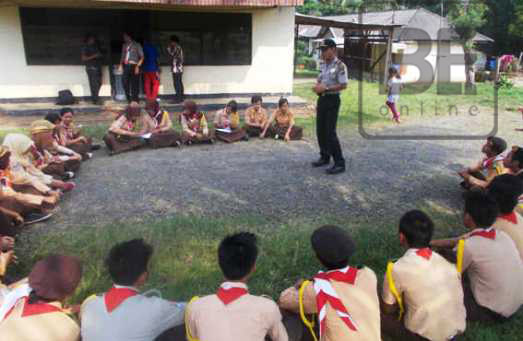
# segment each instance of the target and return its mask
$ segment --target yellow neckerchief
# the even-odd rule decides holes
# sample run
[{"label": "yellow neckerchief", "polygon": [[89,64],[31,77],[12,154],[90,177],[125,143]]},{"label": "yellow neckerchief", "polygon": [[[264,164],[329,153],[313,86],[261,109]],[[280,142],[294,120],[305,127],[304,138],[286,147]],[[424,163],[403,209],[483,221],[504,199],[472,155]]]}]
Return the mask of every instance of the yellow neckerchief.
[{"label": "yellow neckerchief", "polygon": [[[399,315],[398,320],[401,320],[405,311],[402,298],[396,288],[394,280],[392,276],[393,265],[394,263],[390,260],[387,265],[386,276],[389,286],[391,292],[395,298],[398,304],[399,308]],[[457,261],[456,266],[457,270],[460,275],[462,274],[463,260],[464,248],[465,240],[459,240],[457,248]]]},{"label": "yellow neckerchief", "polygon": [[299,311],[302,321],[309,330],[314,340],[314,341],[318,341],[316,334],[315,336],[314,327],[314,318],[310,321],[306,318],[304,310],[304,302],[303,304],[304,293],[305,287],[310,284],[311,284],[311,281],[307,280],[302,283],[302,284],[299,289],[298,295],[299,299]]},{"label": "yellow neckerchief", "polygon": [[190,330],[188,316],[188,309],[191,304],[192,303],[199,299],[199,297],[198,296],[194,296],[189,302],[186,307],[184,317],[185,322],[185,326],[187,341],[199,341],[199,340],[193,337]]}]

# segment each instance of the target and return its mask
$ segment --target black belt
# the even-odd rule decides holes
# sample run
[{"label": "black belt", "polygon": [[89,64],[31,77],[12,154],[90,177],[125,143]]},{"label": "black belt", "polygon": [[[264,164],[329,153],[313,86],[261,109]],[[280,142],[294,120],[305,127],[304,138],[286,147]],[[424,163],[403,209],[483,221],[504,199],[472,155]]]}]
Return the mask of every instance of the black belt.
[{"label": "black belt", "polygon": [[340,93],[322,93],[320,96],[320,97],[331,96],[340,96]]}]

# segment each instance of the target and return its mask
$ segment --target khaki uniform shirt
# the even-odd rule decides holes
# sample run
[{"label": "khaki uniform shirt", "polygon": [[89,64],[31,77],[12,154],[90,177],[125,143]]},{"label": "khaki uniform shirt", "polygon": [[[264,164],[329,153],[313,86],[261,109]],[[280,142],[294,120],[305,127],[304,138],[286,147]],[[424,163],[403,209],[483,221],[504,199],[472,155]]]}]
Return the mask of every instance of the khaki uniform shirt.
[{"label": "khaki uniform shirt", "polygon": [[[409,249],[393,266],[392,276],[398,293],[402,296],[405,309],[404,323],[406,328],[412,332],[434,341],[444,341],[463,332],[466,326],[466,313],[461,278],[454,266],[434,251],[429,260],[417,255],[417,249]],[[386,276],[383,287],[383,299],[385,303],[390,305],[398,303],[390,289]]]},{"label": "khaki uniform shirt", "polygon": [[[25,305],[25,299],[20,299],[16,304],[13,310],[0,324],[0,340],[5,341],[75,341],[79,340],[80,330],[79,326],[66,314],[62,312],[54,312],[38,314],[23,317],[21,316]],[[51,305],[61,308],[60,302],[52,302]]]},{"label": "khaki uniform shirt", "polygon": [[[496,220],[493,226],[496,230],[500,230],[508,234],[514,242],[519,253],[521,258],[523,259],[523,217],[519,213],[513,212],[514,214],[509,217],[499,216]],[[510,219],[515,219],[516,222],[511,221]]]},{"label": "khaki uniform shirt", "polygon": [[[358,270],[354,285],[335,281],[331,281],[332,286],[355,322],[358,330],[354,331],[348,328],[330,305],[327,306],[326,323],[326,328],[323,336],[322,341],[381,341],[380,320],[380,309],[377,288],[377,279],[375,273],[370,269],[366,267]],[[297,288],[291,287],[282,292],[279,301],[280,308],[299,313],[299,297]],[[303,301],[305,313],[308,314],[317,313],[316,294],[312,283],[305,288]]]},{"label": "khaki uniform shirt", "polygon": [[[322,84],[328,88],[337,85],[344,84],[348,84],[348,78],[347,67],[342,61],[335,57],[330,63],[322,62],[320,65],[320,73],[318,77],[317,81]],[[324,94],[335,94],[339,93],[339,91],[329,91]]]},{"label": "khaki uniform shirt", "polygon": [[497,230],[495,239],[493,240],[485,237],[475,236],[466,239],[465,244],[463,262],[463,270],[467,271],[470,281],[472,292],[476,301],[478,304],[504,316],[508,317],[515,313],[523,303],[523,291],[522,287],[523,279],[523,264],[514,242],[505,232]]},{"label": "khaki uniform shirt", "polygon": [[123,45],[122,48],[121,63],[124,64],[138,64],[139,60],[143,58],[144,58],[143,48],[142,47],[138,42],[133,41],[131,42]]},{"label": "khaki uniform shirt", "polygon": [[245,116],[246,122],[247,120],[247,124],[251,124],[264,125],[266,122],[268,117],[267,116],[267,111],[261,107],[259,111],[256,111],[254,107],[249,107],[246,111]]},{"label": "khaki uniform shirt", "polygon": [[[278,307],[275,303],[269,299],[263,297],[247,294],[226,305],[215,295],[210,295],[199,299],[188,305],[187,309],[188,313],[188,325],[191,335],[195,338],[201,341],[264,341],[267,335],[274,341],[288,341],[288,336],[282,322],[282,317]],[[246,285],[242,283],[232,282],[226,282],[231,286],[247,289]]]},{"label": "khaki uniform shirt", "polygon": [[287,127],[295,124],[294,117],[294,115],[289,110],[285,115],[282,111],[278,109],[274,111],[273,115],[273,119],[278,126]]}]

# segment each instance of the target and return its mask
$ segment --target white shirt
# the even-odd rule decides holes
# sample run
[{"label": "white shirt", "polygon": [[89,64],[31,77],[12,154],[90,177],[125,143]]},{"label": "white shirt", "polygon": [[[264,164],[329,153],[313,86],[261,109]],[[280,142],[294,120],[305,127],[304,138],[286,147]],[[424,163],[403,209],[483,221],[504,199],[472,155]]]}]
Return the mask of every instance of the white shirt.
[{"label": "white shirt", "polygon": [[[104,295],[92,296],[83,303],[81,310],[81,335],[83,341],[152,341],[165,331],[176,326],[183,324],[184,320],[185,303],[176,303],[157,297],[148,297],[138,293],[136,296],[129,297],[110,313],[107,312],[104,300]],[[135,288],[114,285],[117,288],[125,288],[136,290]]]}]

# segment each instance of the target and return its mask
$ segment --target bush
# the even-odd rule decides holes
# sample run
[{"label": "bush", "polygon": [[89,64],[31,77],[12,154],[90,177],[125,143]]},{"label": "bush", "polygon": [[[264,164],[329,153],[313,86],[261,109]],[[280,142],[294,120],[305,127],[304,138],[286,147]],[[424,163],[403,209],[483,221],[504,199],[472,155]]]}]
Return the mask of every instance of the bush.
[{"label": "bush", "polygon": [[501,75],[499,80],[496,85],[500,89],[506,88],[507,89],[511,89],[514,85],[514,83],[505,75]]},{"label": "bush", "polygon": [[301,60],[303,60],[303,64],[304,64],[306,69],[311,70],[316,70],[317,68],[317,64],[315,59],[311,57],[305,57]]}]

